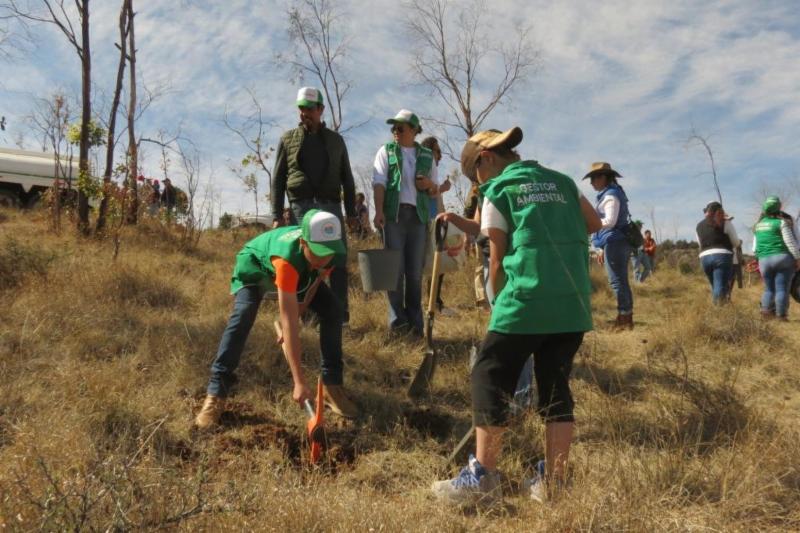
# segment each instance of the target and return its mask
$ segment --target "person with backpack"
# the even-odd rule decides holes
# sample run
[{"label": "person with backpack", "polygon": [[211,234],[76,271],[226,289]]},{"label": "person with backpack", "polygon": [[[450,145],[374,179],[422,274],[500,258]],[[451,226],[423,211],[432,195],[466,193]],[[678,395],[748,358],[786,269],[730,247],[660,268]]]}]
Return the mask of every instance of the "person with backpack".
[{"label": "person with backpack", "polygon": [[766,319],[776,318],[783,321],[788,320],[787,316],[789,304],[789,291],[795,271],[800,270],[800,253],[795,240],[791,216],[781,211],[781,200],[776,196],[770,196],[764,201],[761,214],[754,228],[753,248],[764,283],[764,289],[761,300],[761,316]]},{"label": "person with backpack", "polygon": [[589,179],[592,187],[597,192],[596,201],[596,211],[602,223],[601,228],[592,236],[592,245],[599,250],[597,257],[600,264],[605,266],[609,282],[617,301],[617,316],[614,323],[614,330],[633,330],[633,297],[628,277],[629,259],[633,251],[627,233],[630,218],[627,195],[616,179],[623,177],[606,162],[595,162],[583,179]]},{"label": "person with backpack", "polygon": [[741,244],[732,222],[727,216],[720,202],[712,201],[703,209],[704,217],[696,226],[696,234],[700,249],[699,256],[702,268],[708,279],[712,289],[712,300],[714,304],[720,305],[729,301],[733,278],[734,250]]},{"label": "person with backpack", "polygon": [[490,283],[496,295],[488,329],[471,373],[473,420],[476,438],[476,452],[455,478],[434,482],[432,490],[437,499],[460,504],[501,497],[501,479],[497,466],[509,414],[509,404],[522,367],[533,353],[538,395],[537,410],[545,422],[545,460],[538,463],[534,477],[527,484],[530,499],[543,502],[556,487],[563,486],[574,427],[573,401],[569,386],[569,377],[574,356],[592,325],[588,263],[588,233],[600,228],[600,220],[589,202],[582,196],[573,180],[532,160],[522,160],[514,149],[522,140],[522,129],[515,127],[507,131],[487,130],[470,137],[461,153],[462,172],[470,179],[481,183],[480,190],[484,197],[480,229],[490,240]]}]

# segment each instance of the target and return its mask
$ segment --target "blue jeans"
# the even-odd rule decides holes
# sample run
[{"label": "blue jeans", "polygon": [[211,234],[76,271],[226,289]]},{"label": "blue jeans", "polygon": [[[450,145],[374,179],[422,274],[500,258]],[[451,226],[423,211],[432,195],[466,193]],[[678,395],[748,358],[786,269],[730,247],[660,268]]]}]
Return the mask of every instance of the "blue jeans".
[{"label": "blue jeans", "polygon": [[627,241],[623,240],[608,241],[603,248],[605,262],[605,266],[610,285],[616,297],[618,314],[624,315],[633,313],[633,299],[628,277],[628,272],[629,258],[631,254],[631,248]]},{"label": "blue jeans", "polygon": [[[207,389],[208,395],[224,397],[228,396],[231,388],[236,381],[235,372],[239,364],[246,340],[254,323],[264,293],[257,286],[245,286],[235,294],[233,310],[222,336],[215,359],[211,367],[211,375]],[[319,336],[322,356],[321,371],[323,382],[330,385],[338,385],[343,383],[342,338],[341,316],[339,306],[335,304],[335,298],[326,285],[321,284],[309,306],[319,317]]]},{"label": "blue jeans", "polygon": [[423,320],[421,296],[423,267],[425,260],[426,224],[420,221],[415,206],[401,203],[396,221],[385,221],[385,244],[386,249],[401,250],[400,272],[395,290],[388,291],[389,311],[389,325],[391,329],[410,327],[421,335],[423,331]]},{"label": "blue jeans", "polygon": [[764,283],[764,290],[761,301],[761,310],[767,312],[772,311],[779,317],[786,317],[789,305],[789,291],[795,270],[795,262],[790,253],[772,255],[759,259],[759,267]]},{"label": "blue jeans", "polygon": [[733,254],[718,253],[708,255],[701,257],[701,265],[712,287],[712,301],[716,304],[721,304],[728,300],[731,286],[731,280],[733,273]]},{"label": "blue jeans", "polygon": [[632,266],[634,274],[634,280],[638,283],[644,282],[652,270],[652,263],[651,258],[642,250],[638,250],[632,257]]},{"label": "blue jeans", "polygon": [[[337,256],[334,264],[334,268],[330,276],[330,286],[341,306],[344,321],[349,323],[348,282],[346,260],[346,256],[342,257]],[[300,200],[291,203],[292,212],[296,224],[300,225],[305,214],[312,209],[319,209],[336,215],[342,226],[342,241],[347,249],[346,228],[342,215],[341,204],[330,202],[318,202],[315,200]]]}]

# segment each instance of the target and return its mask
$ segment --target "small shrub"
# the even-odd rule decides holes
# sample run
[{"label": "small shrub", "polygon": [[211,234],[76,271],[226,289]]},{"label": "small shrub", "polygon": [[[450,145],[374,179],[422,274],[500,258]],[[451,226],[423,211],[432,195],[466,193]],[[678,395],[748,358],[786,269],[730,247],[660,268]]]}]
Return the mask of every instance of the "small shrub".
[{"label": "small shrub", "polygon": [[7,237],[0,248],[0,290],[12,288],[20,285],[27,276],[45,277],[50,265],[55,260],[55,255],[20,242],[12,237]]},{"label": "small shrub", "polygon": [[185,299],[181,292],[170,284],[163,276],[148,276],[144,273],[125,267],[123,267],[113,273],[107,283],[106,289],[111,298],[122,303],[127,303],[160,308],[174,308],[183,304]]}]

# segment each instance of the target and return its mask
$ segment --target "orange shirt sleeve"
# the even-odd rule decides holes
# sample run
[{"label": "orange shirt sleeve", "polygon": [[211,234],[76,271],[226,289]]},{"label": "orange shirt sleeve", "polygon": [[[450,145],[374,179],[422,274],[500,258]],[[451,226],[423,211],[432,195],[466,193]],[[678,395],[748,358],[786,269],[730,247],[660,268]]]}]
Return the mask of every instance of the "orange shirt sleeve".
[{"label": "orange shirt sleeve", "polygon": [[278,257],[273,257],[271,261],[276,273],[275,285],[283,292],[296,293],[298,288],[299,278],[299,274],[293,266],[289,262],[282,258]]}]

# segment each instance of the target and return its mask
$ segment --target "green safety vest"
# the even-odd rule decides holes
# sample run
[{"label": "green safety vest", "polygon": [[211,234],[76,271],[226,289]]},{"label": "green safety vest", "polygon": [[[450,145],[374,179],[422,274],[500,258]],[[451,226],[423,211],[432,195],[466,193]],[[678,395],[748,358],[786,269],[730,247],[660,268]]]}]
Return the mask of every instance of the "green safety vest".
[{"label": "green safety vest", "polygon": [[790,253],[783,240],[781,229],[781,218],[765,217],[758,221],[754,228],[754,232],[756,239],[756,247],[755,254],[757,258],[761,258],[784,253]]},{"label": "green safety vest", "polygon": [[520,161],[507,166],[501,174],[480,187],[481,192],[503,215],[509,226],[507,251],[502,263],[507,281],[495,298],[489,328],[493,332],[516,334],[538,334],[587,331],[592,329],[590,293],[591,289],[588,266],[588,235],[579,202],[580,195],[574,181],[567,176],[541,166],[535,161]]},{"label": "green safety vest", "polygon": [[[384,214],[388,220],[396,220],[399,211],[400,186],[402,179],[402,149],[398,143],[390,142],[385,145],[389,167],[387,175],[387,182],[384,197]],[[414,179],[418,174],[430,177],[433,164],[433,154],[431,150],[415,142],[414,146],[416,150],[416,166]],[[417,191],[416,202],[416,210],[421,222],[427,223],[429,216],[429,196],[424,192]]]},{"label": "green safety vest", "polygon": [[246,286],[259,286],[263,292],[276,292],[277,288],[274,282],[276,273],[271,261],[273,257],[281,257],[292,265],[299,274],[298,293],[302,292],[318,277],[319,271],[310,268],[300,245],[302,230],[297,226],[289,226],[270,230],[247,242],[237,256],[231,280],[231,294],[235,294],[239,290]]}]

